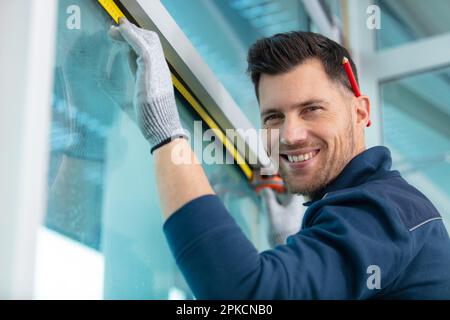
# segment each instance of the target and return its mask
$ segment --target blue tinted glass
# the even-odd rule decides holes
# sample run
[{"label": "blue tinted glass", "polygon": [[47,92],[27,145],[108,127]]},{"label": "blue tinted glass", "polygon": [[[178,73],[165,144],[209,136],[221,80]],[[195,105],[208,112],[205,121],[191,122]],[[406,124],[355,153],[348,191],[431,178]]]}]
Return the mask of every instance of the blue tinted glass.
[{"label": "blue tinted glass", "polygon": [[256,100],[252,83],[246,73],[247,66],[246,57],[248,48],[259,38],[281,32],[296,30],[308,30],[309,21],[301,1],[293,0],[279,0],[275,1],[259,0],[219,0],[197,1],[171,0],[161,1],[202,57],[225,87],[256,128],[260,126],[258,104]]},{"label": "blue tinted glass", "polygon": [[381,27],[377,34],[378,48],[383,49],[400,45],[405,44],[409,42],[450,32],[450,2],[447,0],[397,0],[393,1],[389,0],[378,0],[377,3],[380,9],[381,17]]},{"label": "blue tinted glass", "polygon": [[340,0],[326,0],[322,2],[324,5],[325,10],[328,11],[329,16],[334,16],[340,20],[341,22],[343,19],[343,12],[345,8],[346,3]]},{"label": "blue tinted glass", "polygon": [[[161,215],[149,146],[134,123],[121,108],[132,106],[134,81],[128,65],[129,48],[125,44],[111,40],[106,34],[112,21],[95,1],[69,0],[59,2],[54,85],[53,91],[50,165],[48,177],[48,208],[45,220],[46,227],[74,240],[80,245],[94,248],[104,259],[103,299],[167,299],[172,289],[177,288],[187,299],[192,297],[174,262],[162,231],[163,220]],[[249,186],[247,180],[238,167],[234,165],[203,164],[213,187],[249,238],[261,249],[268,247],[265,236],[265,220],[258,214],[261,210],[259,200]],[[191,108],[181,97],[177,97],[177,102],[184,127],[193,133],[193,121],[198,120]],[[84,277],[84,274],[69,274],[65,277]],[[58,297],[58,290],[64,291],[64,283],[53,293]],[[75,23],[79,11],[80,24]],[[59,259],[46,256],[38,259]]]}]

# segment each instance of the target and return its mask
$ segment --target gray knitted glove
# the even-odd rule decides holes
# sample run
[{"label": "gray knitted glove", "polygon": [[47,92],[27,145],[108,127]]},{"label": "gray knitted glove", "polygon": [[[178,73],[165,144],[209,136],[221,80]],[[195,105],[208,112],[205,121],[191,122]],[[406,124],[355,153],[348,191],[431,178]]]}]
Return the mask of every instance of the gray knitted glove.
[{"label": "gray knitted glove", "polygon": [[189,137],[181,125],[176,105],[170,71],[164,57],[163,50],[158,35],[154,32],[137,27],[124,18],[120,18],[120,25],[117,27],[113,26],[109,34],[115,39],[120,39],[116,33],[120,33],[121,37],[129,44],[137,55],[136,66],[136,81],[135,88],[134,109],[131,113],[143,134],[150,144],[153,152],[156,148],[177,137]]},{"label": "gray knitted glove", "polygon": [[280,244],[285,244],[287,237],[296,233],[300,230],[305,210],[302,204],[304,202],[302,197],[297,195],[286,195],[281,204],[278,201],[274,191],[268,188],[264,188],[261,192],[261,195],[264,201],[265,207],[269,217],[270,227],[268,236],[269,244],[273,247]]}]

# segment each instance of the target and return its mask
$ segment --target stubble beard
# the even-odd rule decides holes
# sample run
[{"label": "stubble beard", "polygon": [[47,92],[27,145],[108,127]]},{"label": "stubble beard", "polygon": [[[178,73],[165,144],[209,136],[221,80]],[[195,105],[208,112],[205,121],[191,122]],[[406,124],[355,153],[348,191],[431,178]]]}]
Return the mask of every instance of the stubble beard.
[{"label": "stubble beard", "polygon": [[302,195],[311,199],[315,198],[318,194],[322,193],[325,188],[337,178],[344,168],[353,157],[355,150],[355,146],[354,133],[350,124],[346,130],[345,145],[340,155],[333,155],[329,153],[329,149],[325,143],[320,148],[319,156],[323,157],[326,151],[327,159],[321,159],[322,163],[316,170],[316,174],[313,179],[314,181],[307,184],[304,184],[298,181],[299,178],[289,174],[289,169],[286,169],[284,165],[280,163],[280,174],[289,193]]}]

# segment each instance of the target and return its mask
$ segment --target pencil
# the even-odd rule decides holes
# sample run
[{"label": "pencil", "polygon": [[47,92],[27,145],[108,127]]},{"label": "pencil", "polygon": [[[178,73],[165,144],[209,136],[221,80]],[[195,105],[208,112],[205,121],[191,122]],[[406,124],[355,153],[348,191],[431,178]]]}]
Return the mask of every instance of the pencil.
[{"label": "pencil", "polygon": [[359,89],[358,85],[356,81],[355,77],[350,64],[348,58],[344,57],[343,60],[342,64],[344,65],[344,68],[350,83],[354,93],[356,97],[359,97],[361,95]]},{"label": "pencil", "polygon": [[[344,67],[346,73],[350,83],[355,96],[358,97],[361,95],[360,92],[359,88],[357,83],[353,72],[351,66],[347,57],[344,57],[342,63]],[[368,128],[371,124],[370,118],[367,125]]]}]

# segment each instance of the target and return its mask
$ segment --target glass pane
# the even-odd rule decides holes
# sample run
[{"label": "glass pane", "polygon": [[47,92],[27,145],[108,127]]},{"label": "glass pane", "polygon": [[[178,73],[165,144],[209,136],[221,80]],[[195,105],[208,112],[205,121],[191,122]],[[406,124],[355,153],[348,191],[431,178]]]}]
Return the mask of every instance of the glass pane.
[{"label": "glass pane", "polygon": [[394,167],[400,170],[408,181],[417,186],[434,204],[444,216],[448,229],[450,225],[450,217],[448,210],[450,203],[450,109],[450,67],[436,71],[409,77],[387,83],[382,85],[382,112],[385,144],[390,147],[393,154]]},{"label": "glass pane", "polygon": [[396,46],[417,40],[445,33],[450,32],[450,1],[446,0],[429,0],[425,1],[421,0],[379,0],[377,4],[379,5],[381,12],[381,28],[378,33],[378,48],[383,49]]},{"label": "glass pane", "polygon": [[342,16],[343,7],[342,7],[344,4],[342,0],[326,0],[321,2],[323,3],[325,9],[332,18],[330,19],[336,19],[333,16],[337,18],[341,21],[343,20],[343,14]]},{"label": "glass pane", "polygon": [[164,0],[161,1],[202,57],[225,87],[256,128],[260,126],[258,106],[251,81],[246,74],[246,56],[248,48],[259,38],[281,32],[296,30],[308,30],[309,21],[301,1],[295,0],[278,0],[274,1],[260,0],[197,0],[193,1],[177,0]]},{"label": "glass pane", "polygon": [[[110,40],[106,34],[112,21],[95,1],[59,0],[54,88],[53,92],[50,167],[48,175],[48,209],[39,239],[37,251],[36,298],[69,298],[146,299],[193,298],[181,276],[169,251],[162,229],[162,221],[149,147],[136,126],[121,108],[132,106],[134,80],[128,66],[128,45]],[[257,213],[261,211],[259,200],[249,186],[245,177],[236,165],[204,164],[205,170],[215,190],[250,239],[261,249],[266,249],[265,220]],[[196,117],[183,99],[179,96],[177,102],[184,127],[192,132]]]}]

